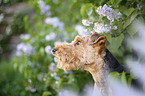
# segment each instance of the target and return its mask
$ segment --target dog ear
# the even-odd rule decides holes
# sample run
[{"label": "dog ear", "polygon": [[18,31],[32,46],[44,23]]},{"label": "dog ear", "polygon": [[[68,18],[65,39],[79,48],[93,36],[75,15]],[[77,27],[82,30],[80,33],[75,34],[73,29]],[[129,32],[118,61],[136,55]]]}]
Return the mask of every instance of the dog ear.
[{"label": "dog ear", "polygon": [[92,45],[102,46],[103,45],[104,46],[106,42],[107,39],[106,38],[104,35],[101,35],[95,32],[90,36],[89,41],[91,46]]},{"label": "dog ear", "polygon": [[101,35],[95,32],[96,33],[94,33],[90,36],[89,41],[90,45],[94,47],[95,48],[96,47],[97,48],[97,52],[100,54],[102,55],[100,56],[104,56],[104,54],[103,53],[105,48],[106,48],[105,44],[107,39],[106,38],[104,35]]}]

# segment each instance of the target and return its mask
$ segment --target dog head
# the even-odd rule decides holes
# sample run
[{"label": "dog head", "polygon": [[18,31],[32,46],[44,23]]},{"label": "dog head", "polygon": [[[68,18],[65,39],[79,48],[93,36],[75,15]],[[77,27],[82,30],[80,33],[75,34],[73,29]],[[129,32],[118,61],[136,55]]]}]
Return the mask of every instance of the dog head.
[{"label": "dog head", "polygon": [[106,37],[102,35],[100,35],[95,32],[90,36],[83,36],[85,37],[76,36],[74,40],[70,43],[64,44],[62,44],[55,46],[56,47],[52,49],[52,54],[57,58],[58,62],[58,67],[65,70],[75,70],[82,69],[90,71],[94,69],[92,68],[95,66],[101,66],[100,62],[101,63],[103,62],[103,58],[105,55],[104,49],[107,47],[105,47]]}]

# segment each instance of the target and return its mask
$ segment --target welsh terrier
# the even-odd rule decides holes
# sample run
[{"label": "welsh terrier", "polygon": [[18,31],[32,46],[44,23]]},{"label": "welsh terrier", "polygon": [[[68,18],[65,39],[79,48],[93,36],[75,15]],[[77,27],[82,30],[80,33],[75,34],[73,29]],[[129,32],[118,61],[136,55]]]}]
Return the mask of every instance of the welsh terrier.
[{"label": "welsh terrier", "polygon": [[107,82],[106,76],[111,72],[116,71],[120,73],[120,72],[124,71],[124,67],[118,63],[118,62],[105,46],[106,40],[107,40],[106,37],[95,32],[95,33],[91,34],[93,35],[81,37],[80,36],[76,36],[74,40],[70,43],[57,45],[56,47],[52,49],[52,54],[57,58],[58,62],[58,67],[64,70],[79,70],[83,69],[89,71],[92,75],[95,82],[95,86],[100,89],[101,94],[103,94],[109,96],[108,91],[109,93],[109,88],[106,82]]}]

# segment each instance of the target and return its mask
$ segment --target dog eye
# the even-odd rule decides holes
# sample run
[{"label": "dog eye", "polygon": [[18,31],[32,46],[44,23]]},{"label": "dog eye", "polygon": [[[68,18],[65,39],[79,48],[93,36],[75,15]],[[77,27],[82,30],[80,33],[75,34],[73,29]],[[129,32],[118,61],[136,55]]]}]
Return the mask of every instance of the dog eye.
[{"label": "dog eye", "polygon": [[77,43],[76,41],[76,45],[80,45],[81,43],[79,40]]}]

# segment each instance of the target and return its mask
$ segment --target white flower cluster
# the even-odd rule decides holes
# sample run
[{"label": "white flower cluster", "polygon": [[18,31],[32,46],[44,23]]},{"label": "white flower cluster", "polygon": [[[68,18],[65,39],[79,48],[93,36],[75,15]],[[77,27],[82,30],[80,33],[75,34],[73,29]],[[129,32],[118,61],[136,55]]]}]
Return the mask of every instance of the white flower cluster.
[{"label": "white flower cluster", "polygon": [[33,63],[30,61],[28,61],[28,65],[32,67],[34,67],[34,63]]},{"label": "white flower cluster", "polygon": [[57,41],[53,44],[56,46],[57,45],[63,44],[63,42]]},{"label": "white flower cluster", "polygon": [[60,31],[62,31],[64,27],[64,23],[59,21],[59,18],[57,17],[47,17],[44,22],[47,24],[49,24],[53,25],[54,28],[58,27]]},{"label": "white flower cluster", "polygon": [[55,65],[56,67],[55,63],[52,62],[49,67],[50,72],[51,71],[54,71],[55,69]]},{"label": "white flower cluster", "polygon": [[54,77],[54,79],[59,80],[61,78],[57,76],[57,73],[51,73],[51,77]]},{"label": "white flower cluster", "polygon": [[52,32],[50,35],[46,35],[45,39],[47,40],[45,41],[55,40],[56,38],[56,34]]},{"label": "white flower cluster", "polygon": [[119,20],[121,17],[121,13],[120,12],[116,13],[110,6],[109,8],[106,4],[102,7],[103,6],[98,7],[96,11],[97,11],[99,15],[107,16],[107,19],[111,21],[110,22],[109,24],[105,24],[105,22],[103,23],[98,23],[97,21],[97,23],[93,21],[91,22],[85,19],[82,20],[82,24],[85,26],[93,26],[93,29],[94,30],[90,32],[88,29],[84,29],[82,26],[82,28],[76,27],[76,29],[77,29],[79,34],[84,34],[82,35],[87,34],[83,32],[85,32],[89,33],[93,33],[93,31],[94,31],[98,33],[103,33],[103,32],[107,33],[111,31],[112,29],[117,30],[117,26],[113,26],[112,23],[113,21],[114,23],[114,19]]},{"label": "white flower cluster", "polygon": [[58,62],[57,58],[55,56],[54,58],[54,62]]},{"label": "white flower cluster", "polygon": [[83,25],[87,26],[91,26],[89,25],[94,23],[92,22],[91,22],[85,19],[82,20]]},{"label": "white flower cluster", "polygon": [[[54,28],[57,28],[58,27],[61,32],[64,28],[64,23],[59,21],[59,18],[57,17],[48,17],[43,21],[47,24],[49,24],[53,25]],[[46,5],[44,1],[40,0],[39,1],[38,3],[41,10],[41,14],[45,14],[46,16],[50,16],[53,14],[50,12],[50,8],[52,8],[48,5]]]},{"label": "white flower cluster", "polygon": [[45,51],[47,54],[51,54],[51,45],[50,47],[49,45],[45,47]]},{"label": "white flower cluster", "polygon": [[53,14],[48,10],[50,10],[50,6],[45,4],[45,2],[41,0],[38,2],[41,12],[42,16],[44,14],[48,16],[51,16]]},{"label": "white flower cluster", "polygon": [[100,23],[94,23],[94,28],[93,29],[98,33],[104,33],[102,32],[108,33],[111,29],[111,25],[109,28],[108,25],[105,25],[105,27],[103,23],[98,24]]},{"label": "white flower cluster", "polygon": [[[37,89],[35,88],[29,87],[27,87],[24,89],[33,93],[37,91]],[[33,82],[29,79],[28,81],[29,83]],[[31,81],[31,82],[30,82],[30,81]]]},{"label": "white flower cluster", "polygon": [[20,37],[22,39],[28,40],[30,38],[30,34],[21,34]]},{"label": "white flower cluster", "polygon": [[91,33],[81,25],[77,25],[76,24],[75,29],[79,34],[81,36],[89,35]]},{"label": "white flower cluster", "polygon": [[33,88],[32,88],[29,90],[33,93],[37,91],[37,89]]},{"label": "white flower cluster", "polygon": [[98,7],[96,11],[97,11],[99,15],[107,16],[108,20],[110,20],[112,22],[115,20],[113,19],[119,20],[120,19],[122,14],[120,12],[118,13],[115,12],[114,9],[113,10],[110,6],[109,8],[105,3],[103,7],[101,6]]},{"label": "white flower cluster", "polygon": [[21,56],[22,54],[30,56],[31,54],[35,54],[35,48],[33,47],[28,43],[21,43],[17,45],[16,57],[17,56]]},{"label": "white flower cluster", "polygon": [[94,23],[94,28],[93,28],[95,32],[99,33],[103,33],[103,32],[107,33],[111,31],[111,29],[117,30],[117,26],[112,27],[112,26],[105,24],[105,25],[102,23]]},{"label": "white flower cluster", "polygon": [[[94,23],[93,30],[98,33],[103,33],[103,32],[107,33],[111,31],[111,29],[117,30],[117,26],[113,26],[109,24],[100,23],[96,23],[90,22],[84,19],[83,18],[82,23],[84,26],[90,26],[92,24],[93,25]],[[88,33],[93,33],[93,31],[90,32],[89,30],[84,28],[83,26],[78,26],[78,24],[75,28],[81,36],[88,35],[90,34]]]}]

